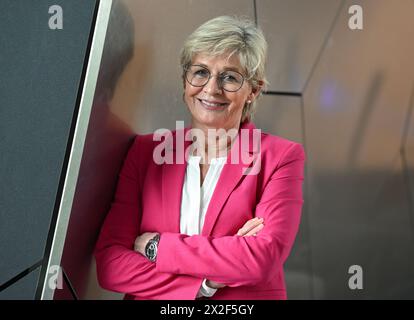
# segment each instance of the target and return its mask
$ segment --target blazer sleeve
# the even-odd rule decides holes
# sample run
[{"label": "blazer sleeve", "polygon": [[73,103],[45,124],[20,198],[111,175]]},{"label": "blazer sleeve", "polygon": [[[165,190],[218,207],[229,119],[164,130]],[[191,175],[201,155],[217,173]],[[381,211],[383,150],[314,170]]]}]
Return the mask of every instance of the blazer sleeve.
[{"label": "blazer sleeve", "polygon": [[206,278],[233,287],[248,285],[253,285],[270,280],[269,278],[275,275],[275,269],[281,268],[290,251],[299,227],[302,206],[303,202],[302,189],[305,156],[303,148],[300,144],[295,143],[288,147],[266,185],[255,211],[255,216],[264,218],[264,228],[255,236],[242,237],[237,235],[233,236],[216,237],[196,235],[190,236],[174,233],[163,233],[159,243],[156,266],[158,271]]},{"label": "blazer sleeve", "polygon": [[127,155],[120,173],[115,196],[108,214],[101,229],[94,253],[96,261],[98,281],[100,286],[108,290],[130,294],[146,299],[195,299],[197,293],[203,280],[190,276],[156,272],[155,264],[133,250],[134,242],[138,234],[141,215],[139,172],[144,167],[139,162],[143,155],[144,148],[139,144],[141,136],[137,136]]}]

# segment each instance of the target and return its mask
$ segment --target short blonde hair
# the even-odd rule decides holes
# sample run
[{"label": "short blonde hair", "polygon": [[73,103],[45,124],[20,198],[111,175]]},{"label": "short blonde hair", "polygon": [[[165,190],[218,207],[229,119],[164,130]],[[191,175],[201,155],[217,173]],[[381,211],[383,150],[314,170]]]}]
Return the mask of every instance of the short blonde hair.
[{"label": "short blonde hair", "polygon": [[[267,83],[265,76],[265,65],[267,54],[267,43],[261,29],[255,25],[255,23],[245,17],[229,16],[220,16],[206,22],[199,27],[187,38],[181,51],[181,55],[180,60],[183,71],[183,79],[185,82],[185,70],[190,66],[195,55],[201,53],[207,53],[212,56],[218,56],[229,52],[229,57],[235,53],[238,57],[241,65],[244,70],[247,80],[254,90],[260,86],[264,87]],[[256,108],[256,100],[249,104],[245,104],[243,111],[241,122],[250,121]]]}]

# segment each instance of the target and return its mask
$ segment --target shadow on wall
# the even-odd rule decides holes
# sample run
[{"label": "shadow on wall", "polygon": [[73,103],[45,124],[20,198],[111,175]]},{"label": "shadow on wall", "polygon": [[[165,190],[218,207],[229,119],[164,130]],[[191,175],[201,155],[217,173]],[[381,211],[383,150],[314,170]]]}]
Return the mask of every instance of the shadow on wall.
[{"label": "shadow on wall", "polygon": [[[63,289],[55,291],[54,299],[86,299],[115,298],[119,296],[100,289],[96,279],[95,265],[93,259],[93,252],[100,228],[109,209],[114,193],[118,174],[127,151],[134,136],[131,123],[127,123],[115,114],[112,110],[111,101],[122,74],[134,55],[134,21],[128,10],[121,1],[114,1],[112,6],[99,74],[79,174],[66,238],[61,262],[66,278]],[[73,288],[72,294],[68,287],[68,280]],[[131,104],[128,108],[134,108]]]}]

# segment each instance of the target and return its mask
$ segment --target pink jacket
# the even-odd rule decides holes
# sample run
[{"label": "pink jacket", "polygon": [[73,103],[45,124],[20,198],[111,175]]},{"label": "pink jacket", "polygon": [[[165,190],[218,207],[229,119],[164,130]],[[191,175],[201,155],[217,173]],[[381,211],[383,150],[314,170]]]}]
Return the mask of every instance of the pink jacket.
[{"label": "pink jacket", "polygon": [[[153,135],[138,135],[128,153],[121,171],[114,200],[102,228],[95,250],[98,279],[101,286],[108,290],[126,293],[125,299],[195,299],[204,278],[225,284],[211,299],[286,299],[283,265],[291,249],[298,230],[303,202],[302,191],[305,155],[301,145],[276,136],[261,133],[261,171],[256,175],[242,175],[247,163],[234,164],[227,162],[224,167],[209,205],[201,235],[188,236],[180,233],[180,204],[186,164],[156,164],[152,159],[153,150],[161,142],[153,140]],[[145,232],[159,232],[161,236],[156,263],[151,262],[140,254],[133,251],[134,238]],[[245,222],[254,217],[263,217],[265,227],[255,236],[243,237],[235,235]],[[250,131],[256,127],[250,122],[241,127]],[[251,148],[244,151],[240,148],[241,152],[254,152]],[[177,131],[173,131],[173,138],[177,137]],[[185,147],[189,146],[190,142],[186,142]]]}]

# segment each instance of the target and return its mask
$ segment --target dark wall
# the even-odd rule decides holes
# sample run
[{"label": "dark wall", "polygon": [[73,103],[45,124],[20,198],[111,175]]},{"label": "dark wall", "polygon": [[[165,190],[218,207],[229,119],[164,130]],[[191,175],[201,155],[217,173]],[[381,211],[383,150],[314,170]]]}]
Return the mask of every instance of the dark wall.
[{"label": "dark wall", "polygon": [[[34,299],[41,270],[41,262],[47,260],[48,233],[53,229],[53,217],[56,210],[55,205],[59,203],[59,187],[64,176],[66,151],[70,143],[79,100],[78,93],[82,83],[84,63],[88,53],[88,45],[97,1],[93,0],[50,1],[2,0],[0,4],[0,184],[0,299],[14,298],[23,299]],[[63,29],[49,29],[49,7],[53,5],[60,5],[63,13]],[[17,287],[24,287],[24,290],[12,290]]]}]

